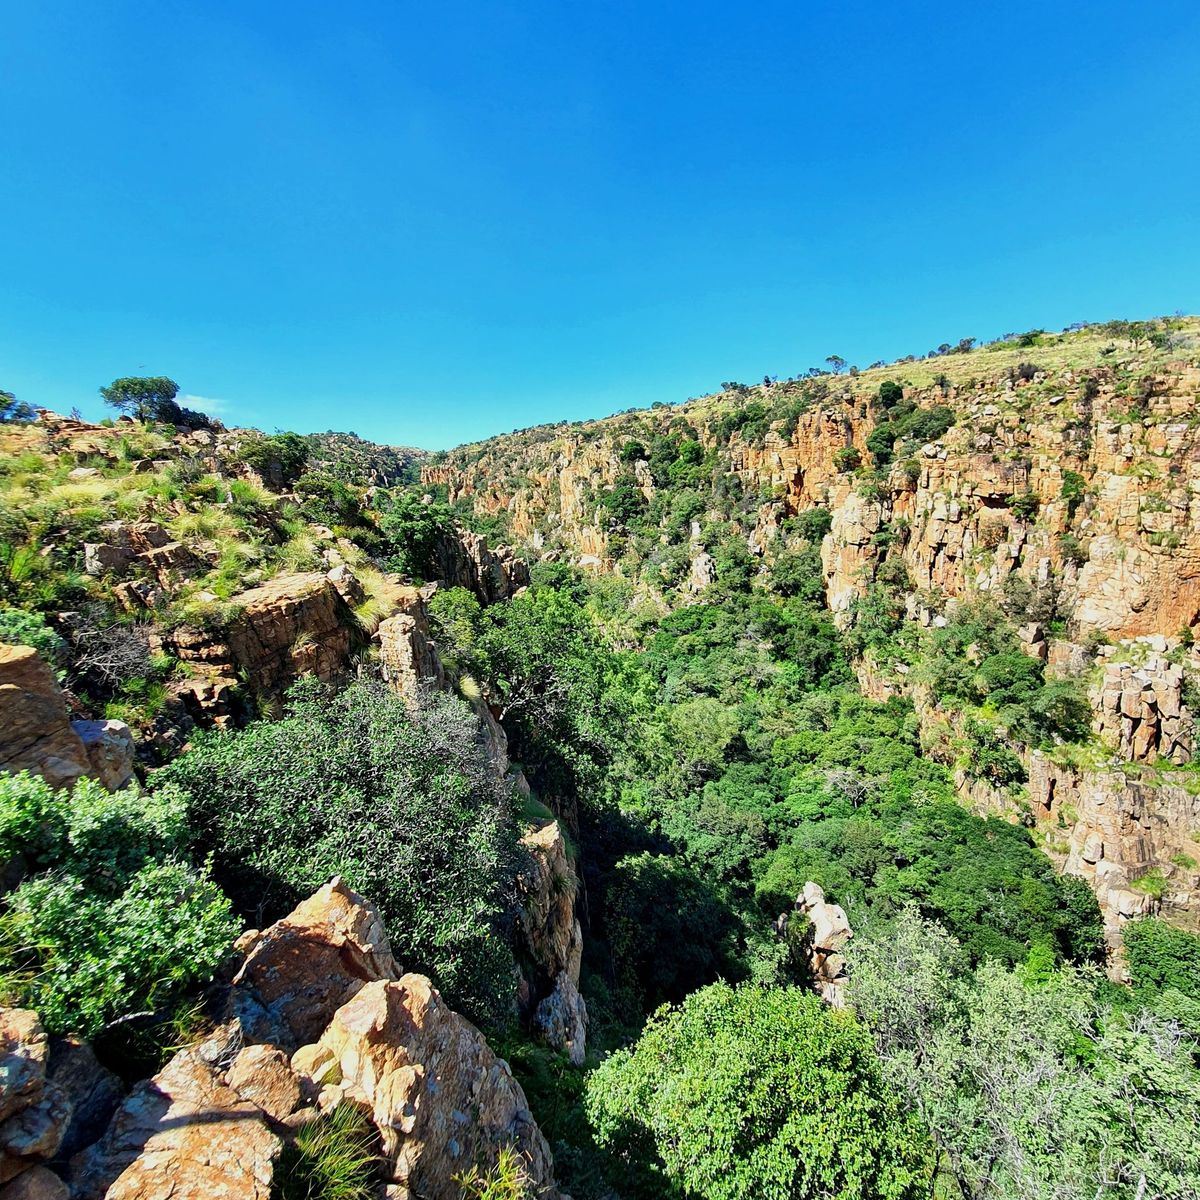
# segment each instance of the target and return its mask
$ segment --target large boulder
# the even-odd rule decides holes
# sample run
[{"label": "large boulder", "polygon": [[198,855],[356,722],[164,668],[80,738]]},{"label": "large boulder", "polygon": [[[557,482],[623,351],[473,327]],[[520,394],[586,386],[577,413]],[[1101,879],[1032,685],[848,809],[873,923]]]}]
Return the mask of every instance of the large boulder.
[{"label": "large boulder", "polygon": [[380,915],[373,906],[349,888],[337,877],[277,923],[244,944],[245,960],[233,981],[232,1011],[257,1037],[291,1049],[316,1039],[337,1010],[369,981],[395,979],[399,974]]},{"label": "large boulder", "polygon": [[72,728],[82,742],[91,768],[90,773],[112,792],[123,788],[133,780],[136,755],[133,735],[128,725],[122,721],[110,719],[106,720],[76,720],[71,722]]},{"label": "large boulder", "polygon": [[337,1012],[316,1046],[301,1049],[292,1064],[310,1077],[312,1089],[333,1088],[337,1096],[367,1105],[380,1134],[392,1181],[388,1196],[397,1200],[459,1200],[461,1187],[455,1178],[474,1166],[492,1166],[502,1148],[513,1147],[523,1159],[533,1194],[548,1200],[558,1197],[549,1147],[530,1114],[524,1093],[503,1060],[497,1059],[478,1030],[448,1007],[426,977],[409,973],[399,980],[369,982]]},{"label": "large boulder", "polygon": [[72,1193],[75,1200],[262,1200],[270,1200],[273,1164],[284,1144],[259,1108],[239,1096],[194,1049],[181,1050],[159,1074],[136,1088],[118,1111],[102,1140],[73,1160]]},{"label": "large boulder", "polygon": [[70,785],[93,770],[86,748],[68,719],[66,699],[50,667],[32,647],[0,644],[0,770],[14,773],[24,770],[40,775],[55,787]]}]

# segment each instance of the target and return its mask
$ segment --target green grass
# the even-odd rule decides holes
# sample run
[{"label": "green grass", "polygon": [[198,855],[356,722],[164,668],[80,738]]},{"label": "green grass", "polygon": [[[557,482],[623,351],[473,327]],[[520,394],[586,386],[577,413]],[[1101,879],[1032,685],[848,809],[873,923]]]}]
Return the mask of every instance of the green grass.
[{"label": "green grass", "polygon": [[306,1123],[298,1131],[294,1142],[284,1149],[275,1171],[272,1189],[272,1200],[372,1200],[379,1171],[378,1136],[368,1117],[355,1105],[343,1102],[329,1113]]}]

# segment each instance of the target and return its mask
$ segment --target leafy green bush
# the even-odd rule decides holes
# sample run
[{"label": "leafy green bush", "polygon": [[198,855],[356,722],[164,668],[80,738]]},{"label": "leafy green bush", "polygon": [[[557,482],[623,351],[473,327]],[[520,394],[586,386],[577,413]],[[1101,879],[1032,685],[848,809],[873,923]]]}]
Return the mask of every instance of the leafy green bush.
[{"label": "leafy green bush", "polygon": [[1174,989],[1194,1000],[1200,1000],[1200,936],[1174,927],[1159,919],[1147,918],[1126,924],[1124,931],[1124,944],[1131,983],[1137,993],[1146,999],[1168,989]]},{"label": "leafy green bush", "polygon": [[13,608],[0,608],[0,642],[9,644],[30,646],[37,650],[45,660],[60,671],[69,664],[69,647],[63,638],[48,625],[43,615]]},{"label": "leafy green bush", "polygon": [[478,720],[464,702],[436,690],[422,695],[413,707],[383,684],[359,682],[332,696],[311,678],[295,686],[284,719],[198,738],[194,749],[158,774],[159,781],[176,783],[186,795],[197,845],[214,848],[215,872],[236,902],[257,921],[278,917],[337,873],[381,907],[397,956],[409,967],[431,974],[453,1004],[479,1016],[500,1017],[512,999],[511,953],[499,930],[516,864],[516,833],[510,791],[480,747]]},{"label": "leafy green bush", "polygon": [[862,463],[860,451],[855,446],[848,446],[840,449],[834,454],[834,464],[837,471],[844,473],[856,470]]},{"label": "leafy green bush", "polygon": [[690,995],[678,1009],[658,1012],[634,1048],[611,1055],[588,1081],[587,1109],[598,1142],[641,1174],[639,1195],[674,1191],[708,1200],[856,1200],[877,1196],[900,1200],[928,1196],[932,1164],[928,1136],[884,1081],[869,1033],[847,1012],[831,1010],[810,992],[718,983]]},{"label": "leafy green bush", "polygon": [[241,448],[241,458],[262,475],[269,478],[275,475],[284,486],[289,485],[301,476],[310,454],[309,444],[302,435],[286,432],[267,436],[259,434],[249,437]]},{"label": "leafy green bush", "polygon": [[7,898],[7,909],[0,921],[0,960],[10,965],[0,981],[6,1001],[36,1008],[51,1032],[77,1031],[88,1037],[119,1015],[161,1008],[194,984],[208,979],[241,928],[232,916],[228,900],[208,877],[177,861],[145,864],[122,889],[95,889],[92,879],[54,872],[28,880]]},{"label": "leafy green bush", "polygon": [[424,504],[419,496],[411,492],[397,492],[381,500],[377,527],[382,538],[385,563],[388,569],[418,579],[428,579],[437,576],[437,551],[439,540],[452,525],[455,516],[447,506],[439,502]]},{"label": "leafy green bush", "polygon": [[226,898],[203,872],[198,872],[181,859],[186,837],[183,800],[173,788],[146,797],[133,788],[110,794],[94,781],[82,779],[70,793],[51,789],[42,779],[25,774],[0,777],[0,861],[19,860],[32,875],[7,897],[0,921],[0,988],[10,1001],[36,1007],[52,1031],[77,1030],[89,1035],[117,1016],[169,1004],[193,984],[207,978],[239,932]]}]

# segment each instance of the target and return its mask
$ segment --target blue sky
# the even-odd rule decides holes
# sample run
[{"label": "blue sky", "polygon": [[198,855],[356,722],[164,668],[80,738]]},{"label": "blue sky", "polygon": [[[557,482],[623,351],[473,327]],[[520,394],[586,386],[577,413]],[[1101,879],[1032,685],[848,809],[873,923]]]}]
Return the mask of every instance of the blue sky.
[{"label": "blue sky", "polygon": [[96,387],[121,374],[169,374],[228,421],[303,430],[339,428],[389,442],[439,447],[549,420],[586,417],[706,392],[727,379],[796,374],[833,352],[859,364],[1016,329],[1200,308],[1200,5],[1193,0],[1069,0],[981,5],[932,2],[784,3],[525,2],[359,3],[0,1],[3,114],[0,124],[0,386],[34,403],[100,415]]}]

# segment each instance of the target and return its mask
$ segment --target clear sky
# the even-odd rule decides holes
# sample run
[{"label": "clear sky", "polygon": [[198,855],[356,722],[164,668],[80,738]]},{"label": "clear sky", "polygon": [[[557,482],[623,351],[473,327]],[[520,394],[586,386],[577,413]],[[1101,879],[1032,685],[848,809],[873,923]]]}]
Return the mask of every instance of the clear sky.
[{"label": "clear sky", "polygon": [[590,416],[711,391],[724,380],[795,374],[835,353],[862,365],[970,336],[1200,308],[1200,4],[1195,0],[1018,0],[996,5],[935,0],[484,2],[178,0],[0,0],[0,386],[33,403],[100,415],[96,387],[122,374],[168,374],[228,422],[297,429],[351,429],[368,438],[435,448],[549,420]]}]

